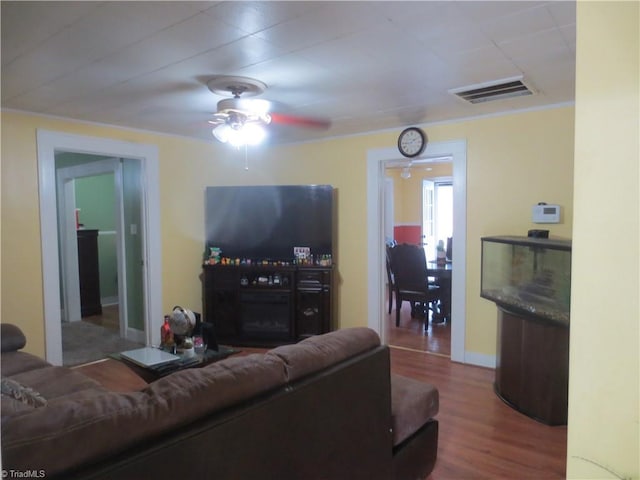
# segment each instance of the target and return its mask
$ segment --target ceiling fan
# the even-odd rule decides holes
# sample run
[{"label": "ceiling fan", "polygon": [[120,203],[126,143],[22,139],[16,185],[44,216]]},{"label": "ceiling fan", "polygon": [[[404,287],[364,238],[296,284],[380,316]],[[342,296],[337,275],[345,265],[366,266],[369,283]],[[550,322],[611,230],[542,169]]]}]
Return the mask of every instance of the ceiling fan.
[{"label": "ceiling fan", "polygon": [[300,127],[325,129],[330,126],[330,121],[326,119],[296,116],[272,111],[273,103],[264,99],[246,98],[262,94],[267,88],[267,84],[251,78],[236,76],[215,76],[206,83],[212,93],[228,97],[221,100],[217,103],[217,109],[209,123],[214,126],[212,133],[220,141],[224,143],[228,142],[235,146],[259,144],[266,135],[265,127],[272,123]]}]

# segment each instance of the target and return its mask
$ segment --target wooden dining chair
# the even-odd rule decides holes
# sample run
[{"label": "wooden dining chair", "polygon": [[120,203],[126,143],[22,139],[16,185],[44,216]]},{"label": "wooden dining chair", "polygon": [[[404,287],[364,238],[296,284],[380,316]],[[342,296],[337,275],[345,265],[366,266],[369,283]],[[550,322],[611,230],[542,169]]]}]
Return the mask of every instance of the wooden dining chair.
[{"label": "wooden dining chair", "polygon": [[389,295],[388,302],[388,313],[391,314],[393,301],[393,297],[395,289],[395,284],[393,272],[392,273],[390,262],[390,250],[396,245],[392,244],[386,244],[386,267],[388,290]]},{"label": "wooden dining chair", "polygon": [[391,271],[393,275],[396,307],[396,326],[399,326],[402,302],[409,301],[412,307],[412,316],[419,313],[425,317],[425,331],[428,327],[428,310],[437,311],[437,304],[439,300],[439,287],[429,282],[427,272],[426,258],[424,250],[421,246],[406,244],[399,244],[389,250]]}]

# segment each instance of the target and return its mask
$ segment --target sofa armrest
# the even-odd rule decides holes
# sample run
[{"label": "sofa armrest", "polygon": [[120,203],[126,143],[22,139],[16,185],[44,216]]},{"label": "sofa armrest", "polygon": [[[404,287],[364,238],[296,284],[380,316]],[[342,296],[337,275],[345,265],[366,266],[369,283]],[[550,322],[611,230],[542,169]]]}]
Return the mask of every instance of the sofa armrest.
[{"label": "sofa armrest", "polygon": [[17,351],[23,348],[26,344],[26,338],[20,328],[15,325],[6,323],[2,323],[0,332],[1,342],[1,353]]}]

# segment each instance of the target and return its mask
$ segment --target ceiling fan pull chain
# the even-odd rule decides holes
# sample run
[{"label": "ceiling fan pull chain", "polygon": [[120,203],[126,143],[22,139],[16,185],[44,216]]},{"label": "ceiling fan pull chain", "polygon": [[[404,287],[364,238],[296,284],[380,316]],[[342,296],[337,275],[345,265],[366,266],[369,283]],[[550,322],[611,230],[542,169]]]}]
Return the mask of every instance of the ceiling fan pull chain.
[{"label": "ceiling fan pull chain", "polygon": [[245,168],[244,166],[245,171],[247,171],[249,170],[248,161],[248,148],[246,144],[244,145],[245,153]]}]

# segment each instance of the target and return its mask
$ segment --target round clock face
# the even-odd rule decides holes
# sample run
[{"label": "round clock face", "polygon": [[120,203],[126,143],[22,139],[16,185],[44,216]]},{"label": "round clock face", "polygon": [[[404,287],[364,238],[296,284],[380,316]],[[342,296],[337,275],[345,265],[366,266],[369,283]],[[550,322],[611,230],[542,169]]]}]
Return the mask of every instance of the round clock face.
[{"label": "round clock face", "polygon": [[425,149],[427,142],[426,134],[421,129],[414,127],[410,127],[402,131],[398,139],[398,147],[401,154],[407,157],[414,157],[420,155]]}]

